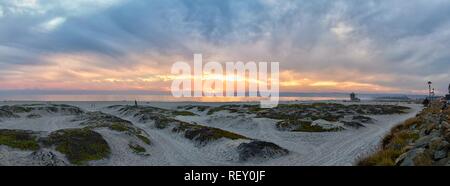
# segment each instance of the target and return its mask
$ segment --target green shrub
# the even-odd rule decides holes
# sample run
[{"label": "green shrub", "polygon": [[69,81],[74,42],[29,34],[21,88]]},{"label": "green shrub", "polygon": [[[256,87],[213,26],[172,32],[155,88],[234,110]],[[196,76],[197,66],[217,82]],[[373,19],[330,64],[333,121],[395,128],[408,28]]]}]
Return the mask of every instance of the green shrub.
[{"label": "green shrub", "polygon": [[113,123],[108,127],[112,130],[122,132],[126,131],[130,131],[131,129],[126,125],[121,123],[115,122],[117,123]]},{"label": "green shrub", "polygon": [[146,149],[143,147],[137,144],[130,144],[128,145],[130,149],[132,149],[133,152],[137,154],[142,154],[146,152]]},{"label": "green shrub", "polygon": [[150,145],[151,143],[150,139],[148,139],[148,138],[144,136],[139,134],[140,135],[136,135],[136,137],[137,137],[142,141],[147,144]]},{"label": "green shrub", "polygon": [[100,134],[96,132],[89,129],[63,129],[51,133],[43,142],[47,145],[55,146],[56,150],[66,155],[67,159],[72,163],[78,165],[83,165],[90,161],[95,160],[99,160],[108,157],[111,151],[109,146]]},{"label": "green shrub", "polygon": [[21,130],[13,130],[4,129],[0,130],[0,145],[5,145],[10,147],[19,149],[24,150],[38,150],[39,148],[39,144],[38,144],[35,136],[34,136],[29,132]]},{"label": "green shrub", "polygon": [[189,139],[198,141],[201,143],[205,143],[209,141],[212,141],[217,140],[221,138],[225,138],[233,140],[240,139],[248,139],[247,137],[234,133],[220,129],[216,128],[199,125],[180,122],[177,127],[173,128],[172,132],[184,132],[184,136]]},{"label": "green shrub", "polygon": [[197,115],[193,113],[188,111],[173,111],[172,114],[178,116],[178,115],[181,116],[195,116]]}]

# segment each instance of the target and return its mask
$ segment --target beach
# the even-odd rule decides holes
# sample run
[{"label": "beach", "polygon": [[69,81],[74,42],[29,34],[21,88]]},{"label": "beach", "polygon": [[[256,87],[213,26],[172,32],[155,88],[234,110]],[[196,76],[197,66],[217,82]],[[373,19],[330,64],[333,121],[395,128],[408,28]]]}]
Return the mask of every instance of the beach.
[{"label": "beach", "polygon": [[[138,102],[137,106],[133,101],[110,101],[96,102],[78,101],[46,102],[12,101],[2,102],[0,106],[5,112],[0,118],[0,129],[18,132],[27,131],[34,136],[39,147],[31,149],[20,149],[5,145],[0,145],[0,165],[45,165],[53,163],[57,165],[81,164],[86,165],[171,165],[175,166],[190,165],[230,165],[235,166],[258,165],[280,165],[284,166],[299,165],[354,165],[358,159],[378,149],[381,139],[396,125],[415,115],[423,109],[421,105],[405,102],[379,102],[373,101],[347,102],[335,101],[289,101],[281,102],[279,108],[268,110],[259,109],[254,102],[210,102],[206,103],[196,102]],[[107,148],[105,156],[89,160],[76,161],[63,151],[57,149],[59,144],[43,143],[52,137],[69,129],[85,129],[98,133],[103,140],[97,140]],[[293,120],[278,117],[278,113],[290,113],[289,118],[294,117],[303,123],[289,123]],[[6,115],[10,110],[12,115]],[[406,109],[400,111],[395,109]]]}]

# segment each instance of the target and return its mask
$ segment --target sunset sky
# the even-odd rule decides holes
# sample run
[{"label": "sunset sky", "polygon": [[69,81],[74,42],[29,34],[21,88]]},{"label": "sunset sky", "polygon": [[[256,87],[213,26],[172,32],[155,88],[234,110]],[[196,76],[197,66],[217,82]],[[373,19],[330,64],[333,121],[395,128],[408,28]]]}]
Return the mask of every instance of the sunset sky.
[{"label": "sunset sky", "polygon": [[11,90],[46,90],[50,91],[67,90],[131,90],[168,91],[173,78],[170,72],[171,65],[178,61],[193,62],[193,53],[202,53],[205,61],[225,62],[230,61],[280,61],[280,90],[286,92],[357,92],[421,94],[426,91],[426,82],[432,80],[439,94],[444,94],[450,81],[450,1],[446,0],[366,0],[362,1],[286,0],[94,0],[0,0],[0,91]]}]

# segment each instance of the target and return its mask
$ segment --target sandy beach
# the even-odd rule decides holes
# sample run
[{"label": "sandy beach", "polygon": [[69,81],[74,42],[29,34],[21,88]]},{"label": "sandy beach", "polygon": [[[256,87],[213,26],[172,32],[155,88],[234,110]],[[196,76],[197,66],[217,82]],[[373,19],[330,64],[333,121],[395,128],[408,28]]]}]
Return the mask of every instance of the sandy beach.
[{"label": "sandy beach", "polygon": [[[292,106],[322,104],[335,104],[344,109],[353,105],[363,105],[368,108],[372,106],[388,105],[403,106],[408,108],[403,114],[385,114],[365,115],[372,120],[366,123],[362,122],[362,127],[353,127],[341,124],[348,118],[347,114],[340,114],[341,120],[333,122],[328,122],[322,119],[316,119],[312,126],[320,126],[324,129],[331,126],[334,131],[317,131],[313,132],[281,130],[277,124],[281,120],[268,117],[256,116],[267,111],[249,112],[244,105],[255,105],[251,103],[204,103],[182,102],[140,102],[136,109],[133,102],[117,101],[119,102],[2,102],[0,106],[4,110],[14,105],[26,108],[30,107],[29,112],[15,113],[18,117],[0,117],[0,129],[32,131],[43,138],[55,132],[73,128],[83,128],[93,123],[90,129],[100,134],[110,148],[110,154],[98,160],[82,162],[87,165],[281,165],[285,166],[294,165],[353,165],[357,159],[374,151],[379,147],[380,140],[385,136],[392,127],[409,118],[414,117],[423,107],[419,105],[406,103],[365,101],[356,103],[338,101],[306,102],[282,102],[281,105]],[[61,162],[56,165],[69,165],[74,163],[53,146],[40,145],[39,150],[22,150],[1,144],[0,149],[0,165],[42,165],[48,163]],[[148,138],[151,143],[147,144],[137,138],[137,134],[121,130],[115,130],[109,124],[117,121],[127,122],[128,129],[132,128]],[[162,116],[174,120],[164,127],[159,127],[160,120]],[[209,135],[212,130],[218,134],[229,133],[240,137],[230,137],[226,135],[216,137]],[[36,152],[47,155],[51,154],[51,159],[39,159]],[[217,108],[228,108],[227,105],[233,105],[239,108],[237,112],[231,108],[219,110]],[[108,118],[103,121],[97,118],[107,118],[111,116],[117,120],[112,121]],[[70,109],[80,109],[75,113],[71,113]],[[194,136],[190,137],[191,132],[196,132]],[[135,147],[139,147],[140,151],[136,152]],[[216,113],[211,111],[216,108]]]}]

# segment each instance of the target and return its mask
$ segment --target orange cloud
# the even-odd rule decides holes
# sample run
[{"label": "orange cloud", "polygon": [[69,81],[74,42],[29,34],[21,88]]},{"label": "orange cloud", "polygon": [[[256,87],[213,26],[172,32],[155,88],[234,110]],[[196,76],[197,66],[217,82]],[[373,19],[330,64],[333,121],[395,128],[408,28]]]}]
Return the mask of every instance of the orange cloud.
[{"label": "orange cloud", "polygon": [[[12,89],[74,89],[97,90],[142,90],[169,91],[172,80],[177,79],[193,79],[193,76],[185,77],[170,74],[170,66],[173,62],[180,61],[190,61],[178,56],[168,56],[146,55],[131,54],[119,59],[115,59],[109,56],[105,56],[86,53],[79,53],[75,54],[58,54],[43,56],[42,60],[48,62],[37,66],[24,66],[9,74],[10,81],[0,83],[1,87]],[[390,76],[369,75],[365,75],[355,71],[350,71],[346,69],[333,69],[333,71],[324,71],[312,73],[307,71],[303,73],[291,70],[282,70],[280,73],[280,91],[296,92],[315,91],[340,91],[344,92],[355,91],[378,92],[395,92],[400,90],[393,88],[380,85],[373,82],[386,81],[391,81]],[[247,79],[244,77],[240,77],[212,74],[207,74],[202,77],[203,80],[233,80],[259,83],[260,81],[256,79]],[[121,64],[125,62],[130,64]]]},{"label": "orange cloud", "polygon": [[[332,91],[347,92],[352,91],[375,92],[393,92],[400,91],[399,89],[383,86],[373,83],[366,82],[372,78],[370,77],[365,77],[356,73],[344,72],[347,74],[344,76],[352,75],[355,77],[363,77],[357,79],[362,81],[361,82],[357,81],[341,80],[339,81],[325,75],[322,76],[323,73],[303,73],[304,75],[294,71],[289,70],[285,70],[280,73],[280,89],[283,91],[305,91],[303,92],[312,91]],[[340,76],[340,72],[336,72],[332,73],[336,77]]]}]

